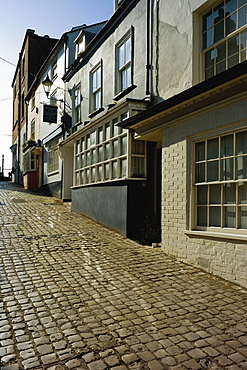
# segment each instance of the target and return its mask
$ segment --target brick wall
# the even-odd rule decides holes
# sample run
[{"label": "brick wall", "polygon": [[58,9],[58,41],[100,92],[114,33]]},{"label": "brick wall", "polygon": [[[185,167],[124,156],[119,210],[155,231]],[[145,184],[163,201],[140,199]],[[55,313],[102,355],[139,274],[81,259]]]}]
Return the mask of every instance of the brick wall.
[{"label": "brick wall", "polygon": [[162,247],[164,251],[184,261],[225,279],[243,286],[247,288],[247,240],[239,240],[221,239],[214,237],[208,238],[204,236],[187,235],[185,231],[189,229],[190,206],[191,199],[190,195],[191,169],[191,150],[193,141],[197,135],[204,133],[209,136],[216,134],[220,131],[239,128],[243,127],[246,128],[247,118],[247,100],[241,100],[223,107],[218,107],[208,112],[180,122],[173,126],[163,131],[162,168]]}]

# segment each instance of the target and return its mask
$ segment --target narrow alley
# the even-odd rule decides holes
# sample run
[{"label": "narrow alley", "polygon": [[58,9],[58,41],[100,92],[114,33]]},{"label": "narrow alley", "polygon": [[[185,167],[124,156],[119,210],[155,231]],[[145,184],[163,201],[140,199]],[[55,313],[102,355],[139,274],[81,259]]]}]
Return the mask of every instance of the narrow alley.
[{"label": "narrow alley", "polygon": [[0,358],[0,370],[44,369],[55,370],[83,369],[94,370],[112,369],[116,370],[207,369],[247,369],[247,294],[246,290],[183,263],[165,254],[161,249],[140,245],[78,214],[71,212],[69,204],[63,204],[54,198],[31,193],[12,183],[0,182]]}]

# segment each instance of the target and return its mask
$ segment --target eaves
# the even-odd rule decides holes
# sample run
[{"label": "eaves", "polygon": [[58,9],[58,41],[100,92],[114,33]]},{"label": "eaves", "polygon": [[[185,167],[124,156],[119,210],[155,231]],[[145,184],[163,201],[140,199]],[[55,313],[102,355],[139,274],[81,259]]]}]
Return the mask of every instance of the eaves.
[{"label": "eaves", "polygon": [[220,74],[198,84],[174,96],[143,111],[119,124],[118,125],[123,128],[130,128],[143,133],[145,132],[159,130],[170,122],[221,101],[241,93],[246,92],[247,82],[247,61],[245,61]]}]

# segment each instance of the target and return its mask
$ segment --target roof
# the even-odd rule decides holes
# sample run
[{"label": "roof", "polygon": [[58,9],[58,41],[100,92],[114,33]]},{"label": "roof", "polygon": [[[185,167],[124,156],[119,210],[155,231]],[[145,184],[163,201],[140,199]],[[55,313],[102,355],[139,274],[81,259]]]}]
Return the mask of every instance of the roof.
[{"label": "roof", "polygon": [[140,0],[123,0],[110,19],[106,23],[89,44],[87,47],[74,62],[65,74],[63,78],[64,81],[69,81],[72,76],[87,62],[89,58],[105,41],[115,30],[118,26],[123,20],[130,11]]}]

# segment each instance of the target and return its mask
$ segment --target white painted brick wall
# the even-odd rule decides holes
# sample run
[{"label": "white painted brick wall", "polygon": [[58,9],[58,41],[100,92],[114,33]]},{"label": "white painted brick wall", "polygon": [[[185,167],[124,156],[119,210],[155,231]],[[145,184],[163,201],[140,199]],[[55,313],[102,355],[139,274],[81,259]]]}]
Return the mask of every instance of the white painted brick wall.
[{"label": "white painted brick wall", "polygon": [[190,176],[189,158],[187,158],[187,154],[191,149],[186,147],[191,144],[188,138],[193,141],[193,135],[208,131],[208,137],[210,134],[209,129],[213,130],[211,134],[217,134],[223,124],[226,129],[232,128],[233,130],[237,127],[246,127],[247,121],[247,100],[242,100],[200,116],[191,119],[164,130],[163,135],[162,164],[162,247],[164,251],[184,261],[225,279],[243,286],[247,288],[247,240],[242,242],[214,238],[196,237],[187,236],[184,232],[188,227],[188,221],[189,201],[190,203],[188,180]]}]

